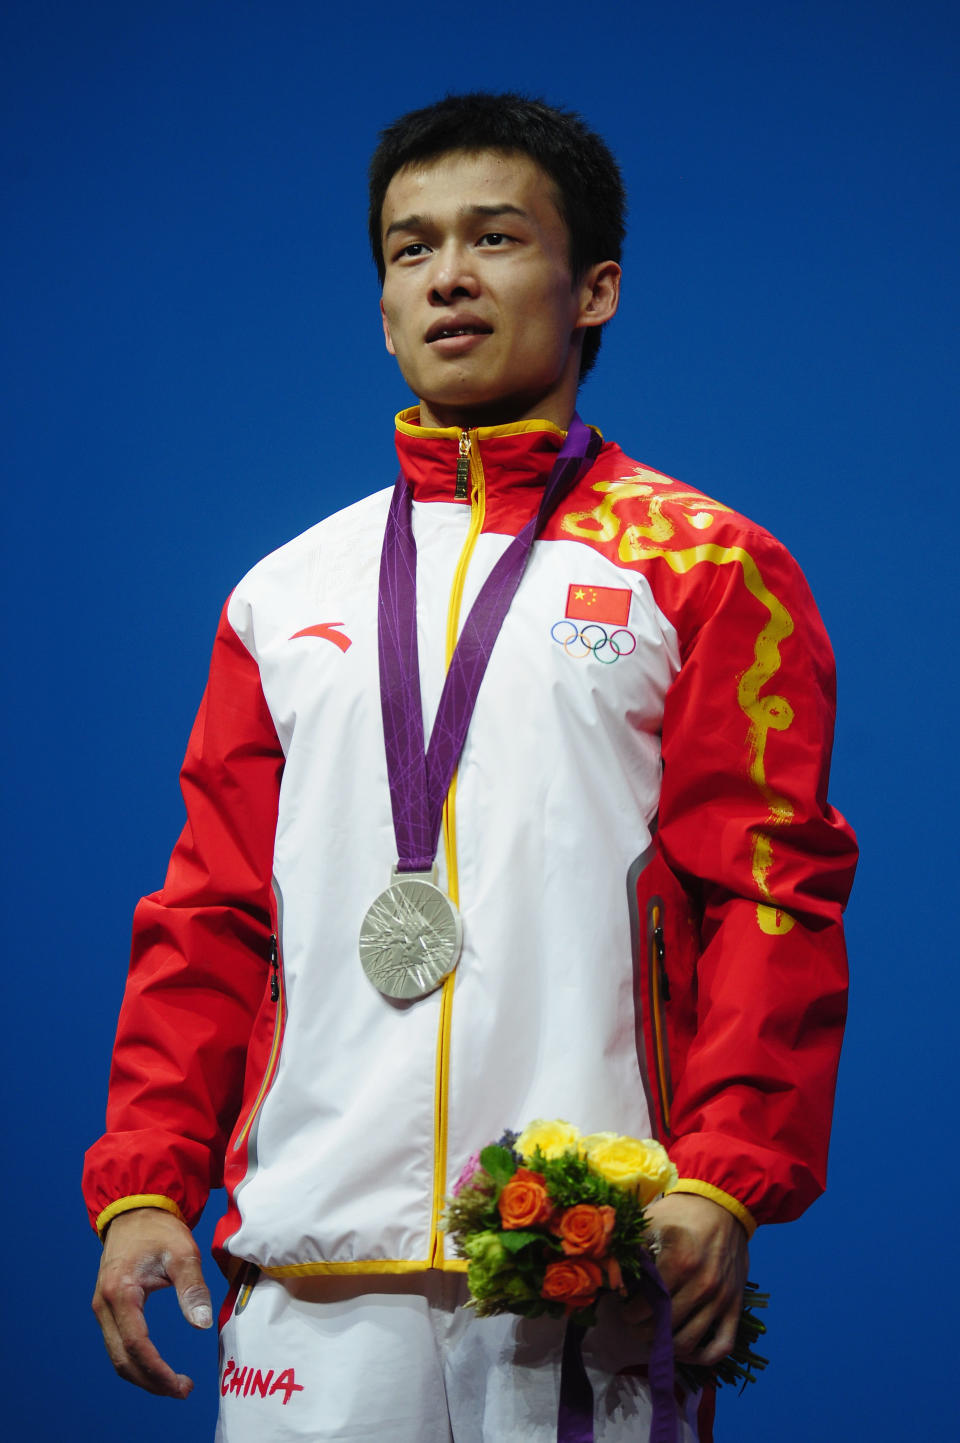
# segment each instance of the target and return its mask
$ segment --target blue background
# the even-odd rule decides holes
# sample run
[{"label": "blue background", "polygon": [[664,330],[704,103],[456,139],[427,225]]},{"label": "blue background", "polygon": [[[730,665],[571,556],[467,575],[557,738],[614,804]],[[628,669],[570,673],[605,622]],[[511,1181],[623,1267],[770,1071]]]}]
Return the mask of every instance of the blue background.
[{"label": "blue background", "polygon": [[828,1195],[799,1223],[757,1236],[752,1273],[773,1290],[769,1372],[747,1396],[720,1399],[719,1441],[930,1437],[953,1411],[955,1111],[948,1103],[954,1056],[954,573],[957,11],[948,3],[548,4],[327,9],[310,3],[7,0],[0,27],[3,128],[4,446],[9,481],[4,524],[6,1003],[4,1398],[30,1410],[16,1437],[209,1441],[215,1412],[215,1340],[181,1325],[167,1296],[150,1301],[152,1328],[167,1357],[201,1383],[186,1405],[148,1397],[114,1379],[87,1306],[99,1254],[77,1194],[81,1152],[98,1132],[134,900],[160,883],[182,816],[176,777],[223,598],[250,563],[325,513],[393,479],[392,414],[409,399],[380,338],[375,274],[365,250],[365,162],[383,123],[452,89],[517,87],[581,109],[622,158],[632,200],[624,300],[580,409],[632,454],[756,517],[785,540],[806,570],[839,656],[840,708],[832,797],[859,829],[864,854],[848,922],[854,981]]}]

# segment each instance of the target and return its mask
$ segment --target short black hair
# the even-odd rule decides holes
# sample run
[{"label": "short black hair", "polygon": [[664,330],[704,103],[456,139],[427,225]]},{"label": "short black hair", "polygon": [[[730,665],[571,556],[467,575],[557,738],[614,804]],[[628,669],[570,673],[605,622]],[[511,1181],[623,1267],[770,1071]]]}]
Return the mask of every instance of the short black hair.
[{"label": "short black hair", "polygon": [[[383,204],[390,181],[404,167],[455,151],[474,152],[491,150],[526,154],[550,176],[558,190],[561,214],[569,233],[571,274],[576,282],[590,266],[604,260],[620,261],[625,230],[626,196],[618,164],[606,144],[577,114],[513,92],[499,94],[478,92],[449,96],[429,106],[409,112],[383,130],[369,166],[369,237],[381,285],[386,275],[381,233]],[[580,378],[592,368],[601,342],[602,327],[592,327],[585,332]]]}]

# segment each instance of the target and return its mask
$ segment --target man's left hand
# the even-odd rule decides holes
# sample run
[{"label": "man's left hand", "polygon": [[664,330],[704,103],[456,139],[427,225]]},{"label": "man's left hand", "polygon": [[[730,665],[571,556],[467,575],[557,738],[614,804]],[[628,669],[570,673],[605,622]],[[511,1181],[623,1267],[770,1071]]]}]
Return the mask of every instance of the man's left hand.
[{"label": "man's left hand", "polygon": [[[651,1231],[658,1236],[660,1247],[656,1264],[671,1297],[675,1356],[681,1360],[709,1367],[721,1360],[733,1348],[742,1307],[743,1291],[748,1269],[748,1247],[746,1229],[726,1208],[700,1195],[676,1192],[650,1205],[647,1210]],[[623,1305],[622,1321],[652,1334],[649,1306],[639,1297]]]}]

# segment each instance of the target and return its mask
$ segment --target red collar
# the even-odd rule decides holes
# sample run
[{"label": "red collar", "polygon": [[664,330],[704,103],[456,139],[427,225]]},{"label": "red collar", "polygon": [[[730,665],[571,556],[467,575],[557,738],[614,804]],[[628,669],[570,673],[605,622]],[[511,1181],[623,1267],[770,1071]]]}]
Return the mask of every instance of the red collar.
[{"label": "red collar", "polygon": [[[535,513],[552,466],[566,432],[545,420],[531,420],[508,425],[473,428],[469,432],[473,462],[470,492],[475,494],[478,469],[482,475],[483,530],[514,535]],[[412,486],[415,500],[470,505],[470,498],[458,501],[455,496],[460,439],[464,433],[457,427],[441,428],[420,427],[418,406],[399,413],[396,419],[396,445],[402,471]]]}]

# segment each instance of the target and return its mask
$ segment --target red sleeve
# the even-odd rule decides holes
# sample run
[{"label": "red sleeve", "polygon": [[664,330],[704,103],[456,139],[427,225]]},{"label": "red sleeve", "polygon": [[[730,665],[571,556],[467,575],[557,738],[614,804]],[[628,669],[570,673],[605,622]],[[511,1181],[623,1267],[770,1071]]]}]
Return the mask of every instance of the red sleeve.
[{"label": "red sleeve", "polygon": [[854,834],[826,799],[835,704],[834,658],[803,576],[786,551],[764,532],[753,531],[729,544],[701,544],[657,555],[650,572],[656,594],[679,632],[682,667],[667,697],[663,725],[663,780],[658,841],[664,859],[692,898],[700,921],[700,953],[686,992],[694,998],[684,1035],[671,1037],[679,1054],[670,1117],[671,1155],[682,1178],[697,1180],[738,1200],[757,1221],[785,1220],[799,1214],[822,1191],[846,994],[846,960],[840,919],[857,862]]},{"label": "red sleeve", "polygon": [[87,1152],[83,1189],[92,1221],[148,1198],[181,1213],[191,1227],[200,1215],[211,1187],[219,1185],[226,1142],[239,1109],[247,1041],[268,980],[273,908],[271,881],[282,752],[261,688],[258,666],[230,626],[225,609],[218,629],[207,688],[195,722],[181,776],[188,821],[174,850],[163,890],[142,899],[135,911],[132,956],[112,1062],[105,1135]]}]

